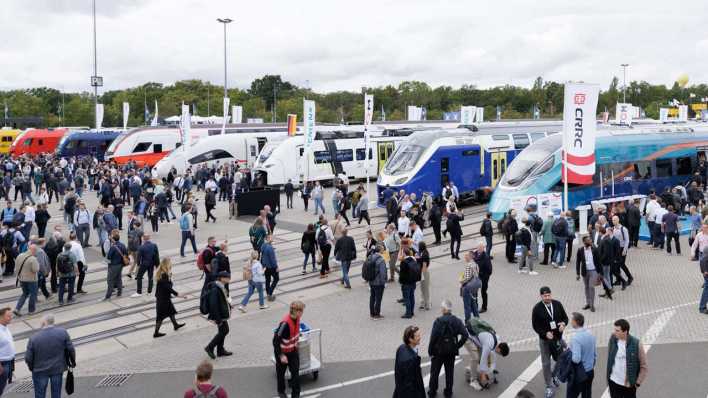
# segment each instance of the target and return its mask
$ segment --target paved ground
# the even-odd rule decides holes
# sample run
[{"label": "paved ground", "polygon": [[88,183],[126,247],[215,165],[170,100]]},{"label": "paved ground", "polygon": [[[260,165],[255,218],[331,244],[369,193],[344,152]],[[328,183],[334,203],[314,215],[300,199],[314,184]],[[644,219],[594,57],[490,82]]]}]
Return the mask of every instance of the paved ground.
[{"label": "paved ground", "polygon": [[[302,256],[298,248],[302,229],[316,218],[302,211],[302,202],[296,199],[295,209],[282,211],[276,231],[276,249],[282,270],[277,301],[267,310],[259,311],[253,297],[247,314],[234,313],[227,345],[236,355],[216,361],[218,382],[240,397],[270,397],[275,393],[274,372],[270,364],[272,329],[283,315],[288,302],[298,297],[307,303],[304,320],[322,331],[324,367],[317,382],[308,381],[303,388],[313,397],[391,396],[393,358],[406,324],[417,324],[424,329],[422,353],[426,353],[428,333],[438,311],[417,311],[414,320],[401,320],[402,307],[394,301],[401,295],[398,284],[387,285],[382,312],[386,320],[372,323],[368,317],[368,289],[359,276],[361,262],[354,264],[353,290],[340,289],[336,272],[323,282],[314,274],[301,275]],[[198,314],[198,292],[202,285],[190,251],[186,261],[178,258],[178,227],[173,221],[154,236],[163,256],[175,256],[175,289],[189,296],[174,302],[188,326],[176,333],[166,324],[163,329],[169,336],[153,341],[154,298],[146,295],[138,299],[124,297],[134,292],[134,282],[128,280],[125,296],[107,303],[97,302],[105,291],[105,268],[93,248],[86,295],[75,305],[57,308],[56,298],[41,304],[37,315],[23,317],[11,324],[20,356],[33,329],[39,326],[41,312],[54,312],[60,324],[67,327],[77,346],[79,365],[77,369],[78,396],[140,396],[151,397],[174,396],[190,385],[195,365],[206,356],[202,350],[216,330]],[[586,318],[601,347],[605,347],[615,319],[622,317],[629,319],[633,333],[652,345],[649,355],[650,376],[640,396],[707,397],[708,383],[704,376],[708,345],[708,318],[696,310],[702,281],[696,264],[686,258],[642,248],[631,252],[628,261],[636,282],[624,292],[618,292],[614,301],[598,301],[596,313],[586,313]],[[503,246],[495,246],[494,272],[490,284],[490,309],[484,316],[512,346],[512,355],[500,362],[499,385],[478,395],[491,396],[512,396],[523,385],[537,393],[542,393],[542,378],[534,364],[537,357],[537,341],[530,327],[530,310],[538,299],[538,287],[549,284],[568,312],[579,310],[583,303],[582,283],[576,281],[573,266],[561,271],[541,266],[538,276],[520,275],[503,258]],[[229,239],[232,269],[238,269],[248,252],[247,231],[251,219],[227,221],[225,205],[219,204],[216,224],[203,224],[204,210],[200,209],[199,243],[211,235]],[[457,294],[457,279],[464,263],[450,259],[447,245],[432,248],[431,292],[435,306],[444,298],[452,298],[459,316],[463,305]],[[463,249],[475,245],[483,208],[466,208]],[[121,387],[98,389],[93,388],[104,375],[130,373],[132,377]],[[597,397],[604,391],[605,348],[600,348],[595,389]],[[8,280],[0,285],[0,303],[11,304],[18,292]],[[460,376],[462,365],[456,367],[456,391],[472,393]],[[236,280],[231,291],[237,300],[245,294],[245,282]],[[374,230],[382,229],[384,219],[377,209],[372,220]],[[353,235],[361,245],[366,227],[354,228]],[[19,380],[29,375],[26,369],[18,362]],[[11,392],[8,396],[30,396]],[[23,386],[19,382],[9,390]]]}]

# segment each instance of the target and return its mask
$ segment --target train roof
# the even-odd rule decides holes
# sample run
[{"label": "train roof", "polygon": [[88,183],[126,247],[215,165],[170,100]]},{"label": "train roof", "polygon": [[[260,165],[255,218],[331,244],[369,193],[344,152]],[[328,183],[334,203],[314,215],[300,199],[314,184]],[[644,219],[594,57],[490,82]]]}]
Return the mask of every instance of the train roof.
[{"label": "train roof", "polygon": [[113,139],[123,133],[123,131],[117,130],[101,130],[97,131],[93,130],[89,131],[83,130],[74,130],[68,132],[66,136],[67,140],[77,139],[88,140],[92,140]]}]

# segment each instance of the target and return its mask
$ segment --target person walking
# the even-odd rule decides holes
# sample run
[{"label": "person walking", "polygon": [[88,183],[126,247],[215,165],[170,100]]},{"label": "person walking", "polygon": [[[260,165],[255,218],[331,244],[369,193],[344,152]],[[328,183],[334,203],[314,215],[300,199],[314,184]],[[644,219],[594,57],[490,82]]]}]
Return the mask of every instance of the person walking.
[{"label": "person walking", "polygon": [[574,311],[571,315],[571,326],[575,331],[570,344],[571,356],[571,360],[576,370],[573,378],[568,382],[567,391],[567,398],[577,398],[579,395],[583,398],[591,398],[592,392],[592,385],[594,377],[594,368],[597,357],[597,349],[596,338],[584,327],[585,321],[584,316]]},{"label": "person walking", "polygon": [[259,253],[255,251],[252,251],[249,260],[244,267],[243,275],[243,279],[248,282],[248,289],[247,293],[243,298],[238,308],[241,312],[246,313],[246,307],[253,293],[257,290],[260,310],[270,308],[265,304],[264,297],[264,285],[266,281],[264,268],[259,260]]},{"label": "person walking", "polygon": [[279,269],[275,251],[272,244],[272,234],[267,234],[265,240],[261,248],[261,262],[265,268],[265,285],[268,301],[274,301],[275,299],[274,291],[279,281]]},{"label": "person walking", "polygon": [[205,209],[207,214],[206,218],[205,223],[208,223],[211,218],[214,223],[216,223],[216,219],[212,213],[213,210],[216,206],[216,194],[215,189],[207,189],[205,196]]},{"label": "person walking", "polygon": [[559,268],[563,269],[565,268],[564,264],[566,247],[566,242],[568,238],[569,228],[565,215],[562,211],[558,217],[553,222],[551,231],[555,239],[556,255],[552,263],[554,268]]},{"label": "person walking", "polygon": [[516,238],[517,245],[521,246],[521,254],[519,262],[518,273],[527,273],[530,275],[538,275],[538,272],[533,270],[533,264],[534,260],[532,247],[537,244],[533,239],[533,234],[531,228],[531,221],[525,216],[522,220],[522,227],[517,231]]},{"label": "person walking", "polygon": [[118,230],[113,230],[110,240],[111,244],[107,254],[108,265],[107,270],[107,290],[103,301],[108,301],[111,297],[114,289],[117,290],[116,294],[117,298],[122,296],[123,285],[121,276],[123,267],[129,264],[127,248],[119,241],[120,237]]},{"label": "person walking", "polygon": [[0,396],[2,395],[7,384],[12,380],[15,357],[16,353],[13,335],[8,327],[12,321],[12,311],[10,307],[0,308]]},{"label": "person walking", "polygon": [[159,332],[164,319],[169,318],[173,325],[174,330],[176,331],[185,326],[185,323],[177,323],[175,316],[177,312],[172,302],[172,297],[179,297],[179,293],[174,290],[172,280],[171,282],[172,264],[171,259],[165,256],[160,262],[154,277],[157,281],[155,293],[156,301],[156,323],[153,338],[163,337],[166,334]]},{"label": "person walking", "polygon": [[414,257],[412,248],[404,248],[403,250],[404,257],[401,261],[400,265],[399,282],[401,286],[403,301],[406,311],[404,315],[400,318],[409,319],[414,316],[415,299],[414,296],[416,286],[416,282],[420,280],[420,268],[418,263]]},{"label": "person walking", "polygon": [[325,208],[323,204],[323,195],[324,195],[322,186],[320,185],[319,181],[315,181],[314,186],[312,190],[312,198],[314,202],[314,206],[315,210],[313,214],[318,215],[318,209],[319,211],[321,208],[322,214],[325,214]]},{"label": "person walking", "polygon": [[602,273],[604,286],[606,293],[599,296],[612,300],[613,286],[612,276],[615,276],[615,282],[620,281],[623,291],[627,284],[619,273],[618,269],[613,265],[618,261],[621,251],[619,242],[614,236],[611,227],[607,227],[599,226],[598,231],[602,236],[598,247],[598,251],[600,256],[599,263],[602,267]]},{"label": "person walking", "polygon": [[437,393],[440,370],[444,365],[445,375],[445,388],[443,392],[444,397],[448,398],[452,396],[454,381],[454,370],[455,358],[459,353],[459,349],[464,345],[468,338],[468,333],[462,321],[452,314],[452,302],[446,298],[441,304],[441,315],[433,323],[428,350],[428,354],[431,359],[431,366],[428,393],[428,397],[435,397]]},{"label": "person walking", "polygon": [[647,358],[645,350],[639,339],[629,334],[630,326],[628,321],[624,319],[618,319],[614,324],[614,328],[613,333],[609,340],[608,347],[607,372],[607,381],[611,398],[635,398],[637,389],[643,384],[647,376],[648,372]]},{"label": "person walking", "polygon": [[661,221],[662,223],[662,229],[666,237],[667,252],[670,256],[672,253],[671,245],[672,240],[675,241],[676,251],[677,255],[681,255],[681,251],[679,238],[678,216],[672,204],[666,207],[668,211],[664,214]]},{"label": "person walking", "polygon": [[555,240],[552,231],[552,226],[554,219],[552,213],[549,213],[547,219],[544,223],[541,233],[543,244],[543,252],[544,254],[543,261],[539,264],[544,265],[549,265],[549,252],[551,262],[553,262],[555,257]]},{"label": "person walking", "polygon": [[188,240],[190,241],[193,249],[194,254],[197,255],[197,248],[195,239],[194,228],[194,224],[193,217],[190,212],[191,208],[191,205],[187,205],[180,216],[179,223],[181,234],[180,256],[185,257],[184,251],[185,245]]},{"label": "person walking", "polygon": [[383,242],[387,251],[389,256],[388,267],[390,271],[390,278],[387,280],[390,282],[395,282],[395,274],[397,270],[397,262],[400,249],[401,245],[401,239],[397,232],[394,224],[390,223],[386,227],[386,236]]},{"label": "person walking", "polygon": [[320,226],[316,232],[316,238],[317,246],[320,252],[321,258],[320,279],[327,277],[330,271],[329,262],[329,258],[334,240],[334,235],[328,224],[327,220],[323,218],[321,222]]},{"label": "person walking", "polygon": [[129,255],[132,259],[130,267],[127,274],[128,278],[132,278],[135,271],[138,265],[138,251],[142,244],[142,238],[144,234],[141,222],[136,218],[132,224],[132,229],[129,225],[127,236],[128,246],[127,245]]},{"label": "person walking", "polygon": [[403,339],[403,343],[398,347],[395,358],[394,378],[395,386],[393,398],[425,398],[425,387],[422,376],[421,363],[421,359],[417,352],[417,347],[421,344],[422,334],[420,330],[417,326],[409,326],[404,330]]},{"label": "person walking", "polygon": [[72,247],[71,243],[66,243],[63,248],[63,250],[56,258],[56,268],[58,275],[58,301],[60,305],[64,305],[64,293],[68,291],[68,303],[74,303],[74,288],[76,276],[79,272],[79,268],[76,258],[72,252]]},{"label": "person walking", "polygon": [[594,300],[595,298],[595,285],[599,277],[602,278],[602,270],[600,264],[601,255],[600,250],[593,246],[590,236],[583,236],[583,246],[578,249],[576,256],[576,280],[583,278],[586,305],[582,309],[595,312]]},{"label": "person walking", "polygon": [[62,382],[62,376],[70,363],[73,367],[76,362],[76,353],[69,334],[64,328],[54,325],[55,319],[51,313],[43,317],[41,330],[30,337],[28,341],[24,359],[31,373],[36,398],[45,397],[47,388],[50,383],[50,398],[61,398]]},{"label": "person walking", "polygon": [[418,251],[416,257],[421,273],[421,279],[420,283],[422,299],[419,309],[427,311],[431,309],[430,285],[431,285],[429,268],[430,264],[430,257],[426,243],[421,241],[418,245]]},{"label": "person walking", "polygon": [[28,312],[30,315],[34,313],[37,299],[39,263],[35,255],[36,249],[36,245],[30,243],[28,250],[17,256],[16,262],[18,266],[17,284],[20,285],[22,292],[18,299],[14,313],[17,317],[21,317],[21,311],[25,302],[29,297]]},{"label": "person walking", "polygon": [[372,280],[369,281],[370,293],[369,307],[370,313],[371,320],[380,320],[384,318],[381,314],[381,305],[384,291],[387,280],[386,262],[383,256],[387,249],[381,242],[376,244],[376,249],[368,257],[366,261],[374,264],[376,271],[375,275]]},{"label": "person walking", "polygon": [[253,250],[260,252],[264,241],[268,232],[266,227],[262,218],[258,217],[254,222],[254,223],[249,229],[249,237]]},{"label": "person walking", "polygon": [[639,240],[639,231],[641,223],[641,213],[639,209],[640,203],[640,199],[638,198],[631,203],[627,209],[626,216],[627,214],[627,226],[629,233],[630,246],[637,247]]},{"label": "person walking", "polygon": [[566,254],[566,262],[570,263],[572,254],[573,246],[573,242],[575,239],[576,230],[576,226],[572,211],[565,212],[566,217],[566,221],[568,225],[568,232],[566,242],[567,247],[565,252]]},{"label": "person walking", "polygon": [[315,229],[314,224],[309,223],[306,230],[303,234],[301,240],[301,250],[305,257],[304,257],[302,274],[305,275],[308,261],[309,258],[311,258],[312,264],[312,272],[317,272],[316,261],[316,250]]},{"label": "person walking", "polygon": [[557,359],[559,355],[565,347],[565,343],[562,337],[563,332],[568,322],[568,317],[562,304],[558,301],[552,298],[551,288],[544,286],[540,288],[541,300],[534,307],[532,313],[532,325],[539,338],[539,345],[541,356],[543,375],[546,387],[545,394],[545,398],[552,398],[555,394],[555,386],[552,380],[551,365],[551,358]]},{"label": "person walking", "polygon": [[287,369],[290,375],[291,398],[300,398],[300,392],[299,370],[300,366],[298,346],[300,335],[300,323],[306,305],[300,301],[293,301],[290,305],[288,313],[284,315],[276,330],[272,341],[274,352],[276,370],[277,386],[277,391],[280,398],[287,398],[285,383],[285,373]]},{"label": "person walking", "polygon": [[658,250],[663,250],[665,242],[665,236],[664,232],[665,230],[664,219],[664,215],[668,213],[665,206],[666,206],[663,201],[659,201],[657,207],[654,211],[655,220],[654,225],[654,240],[653,249]]},{"label": "person walking", "polygon": [[73,221],[75,226],[78,239],[81,244],[84,248],[89,246],[89,242],[91,227],[91,222],[92,222],[90,214],[86,207],[85,203],[82,201],[79,203],[79,207],[73,215]]},{"label": "person walking", "polygon": [[293,203],[294,187],[291,179],[288,179],[287,183],[284,186],[284,190],[286,197],[286,208],[291,209],[293,208]]},{"label": "person walking", "polygon": [[437,245],[441,244],[441,233],[442,211],[438,200],[436,197],[432,202],[429,212],[428,219],[433,230],[434,234],[435,240],[433,244]]},{"label": "person walking", "polygon": [[212,383],[213,367],[212,363],[208,360],[204,360],[197,366],[194,386],[185,391],[183,398],[228,398],[228,395],[224,388],[218,385]]},{"label": "person walking", "polygon": [[493,236],[494,232],[493,227],[491,220],[492,213],[487,212],[480,228],[480,234],[485,240],[486,244],[485,249],[487,256],[491,258],[491,251],[493,244]]},{"label": "person walking", "polygon": [[147,289],[147,293],[148,295],[152,293],[153,285],[153,275],[156,268],[160,266],[160,261],[159,250],[156,244],[151,241],[151,234],[144,234],[142,237],[143,243],[138,249],[137,253],[138,271],[136,277],[137,287],[136,292],[130,297],[141,297],[142,293],[142,285],[144,273],[147,273],[148,284]]},{"label": "person walking", "polygon": [[464,254],[465,266],[463,275],[460,280],[460,295],[462,298],[464,309],[465,323],[468,322],[471,316],[477,318],[479,317],[478,306],[478,292],[481,287],[481,281],[479,277],[479,269],[477,263],[473,261],[473,252],[469,251]]},{"label": "person walking", "polygon": [[71,252],[76,260],[78,271],[78,279],[76,284],[75,293],[78,294],[86,294],[86,291],[83,290],[83,285],[85,277],[87,270],[87,264],[84,249],[78,240],[75,232],[71,232],[69,235],[69,243],[71,246]]},{"label": "person walking", "polygon": [[334,249],[334,257],[340,262],[342,271],[342,277],[339,283],[347,289],[351,289],[351,286],[349,278],[349,270],[352,262],[356,257],[356,245],[354,239],[348,235],[348,227],[343,227],[342,236],[336,241]]},{"label": "person walking", "polygon": [[508,263],[516,263],[515,255],[516,245],[516,233],[518,230],[518,224],[516,220],[516,214],[515,210],[511,209],[504,220],[502,224],[502,230],[504,234],[506,243],[505,248],[505,252]]},{"label": "person walking", "polygon": [[[216,357],[229,356],[233,353],[224,348],[225,339],[229,332],[229,320],[231,313],[230,297],[229,297],[225,287],[230,281],[231,277],[228,272],[222,271],[217,276],[217,280],[210,283],[207,289],[208,299],[208,320],[217,325],[218,330],[217,333],[205,348],[207,355],[212,359],[216,359]],[[216,348],[216,355],[213,353]]]},{"label": "person walking", "polygon": [[38,204],[35,217],[36,217],[36,221],[37,225],[38,233],[37,233],[40,238],[44,238],[46,231],[47,224],[51,216],[48,211],[46,204]]},{"label": "person walking", "polygon": [[446,225],[447,231],[450,235],[450,250],[451,258],[459,260],[459,253],[462,235],[462,229],[460,223],[464,219],[464,215],[462,211],[457,209],[453,204],[453,206],[450,213],[448,213]]}]

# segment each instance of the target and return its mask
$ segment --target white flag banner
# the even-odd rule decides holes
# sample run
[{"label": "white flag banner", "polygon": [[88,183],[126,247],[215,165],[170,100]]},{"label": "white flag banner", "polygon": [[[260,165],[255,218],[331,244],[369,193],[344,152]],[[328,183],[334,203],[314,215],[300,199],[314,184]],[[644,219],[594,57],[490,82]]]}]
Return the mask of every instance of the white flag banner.
[{"label": "white flag banner", "polygon": [[242,106],[235,105],[233,106],[232,107],[232,123],[237,124],[243,123],[242,122],[243,111]]},{"label": "white flag banner", "polygon": [[222,127],[221,134],[225,134],[225,130],[227,122],[228,122],[229,112],[230,98],[228,97],[224,97],[223,100],[223,122]]},{"label": "white flag banner", "polygon": [[480,123],[484,121],[484,108],[482,107],[477,107],[476,110],[475,122]]},{"label": "white flag banner", "polygon": [[407,109],[407,114],[408,112],[407,119],[409,121],[420,121],[422,117],[422,108],[415,106],[408,106]]},{"label": "white flag banner", "polygon": [[595,170],[596,113],[599,93],[599,85],[580,83],[566,83],[564,91],[563,134],[563,145],[568,169],[561,174],[568,183],[577,184],[591,184]]},{"label": "white flag banner", "polygon": [[474,119],[476,115],[476,106],[463,106],[461,107],[460,116],[460,121],[461,125],[472,125],[474,121]]},{"label": "white flag banner", "polygon": [[314,101],[310,100],[304,100],[304,109],[303,113],[304,117],[303,122],[304,146],[305,150],[309,151],[311,148],[315,138],[315,118],[316,106]]},{"label": "white flag banner", "polygon": [[157,126],[158,124],[158,107],[157,100],[155,100],[155,113],[151,123],[151,126]]},{"label": "white flag banner", "polygon": [[660,108],[660,121],[663,122],[668,122],[669,120],[669,109],[667,108]]},{"label": "white flag banner", "polygon": [[181,116],[180,120],[181,128],[181,140],[182,144],[186,150],[191,144],[191,116],[189,110],[189,105],[182,104],[181,109]]},{"label": "white flag banner", "polygon": [[364,99],[364,125],[367,126],[371,124],[373,116],[374,96],[370,94],[365,94]]},{"label": "white flag banner", "polygon": [[100,129],[102,127],[102,123],[104,115],[104,105],[100,103],[96,103],[95,116],[95,123],[96,129]]},{"label": "white flag banner", "polygon": [[688,106],[686,105],[679,105],[678,108],[678,121],[685,122],[689,121],[688,120]]},{"label": "white flag banner", "polygon": [[620,125],[624,125],[631,126],[634,112],[633,106],[629,103],[616,103],[616,116],[615,123]]},{"label": "white flag banner", "polygon": [[123,118],[123,127],[125,131],[127,128],[128,121],[129,117],[129,103],[127,102],[123,102],[122,104]]}]

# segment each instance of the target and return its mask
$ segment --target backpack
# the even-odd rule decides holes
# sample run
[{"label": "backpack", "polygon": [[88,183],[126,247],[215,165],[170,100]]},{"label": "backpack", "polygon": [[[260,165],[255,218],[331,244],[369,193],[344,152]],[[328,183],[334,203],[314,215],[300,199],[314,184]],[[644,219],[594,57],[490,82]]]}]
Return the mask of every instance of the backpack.
[{"label": "backpack", "polygon": [[189,230],[190,227],[188,218],[187,217],[187,213],[184,213],[180,218],[179,224],[181,230]]},{"label": "backpack", "polygon": [[457,340],[457,335],[453,331],[450,324],[446,322],[442,328],[441,335],[436,345],[436,354],[440,356],[452,356],[456,354],[458,341]]},{"label": "backpack", "polygon": [[532,229],[533,231],[538,233],[542,231],[543,225],[543,220],[537,215],[530,215],[533,219],[531,223]]},{"label": "backpack", "polygon": [[251,281],[253,278],[253,274],[252,270],[251,265],[252,264],[248,263],[247,264],[243,266],[243,274],[242,274],[244,282],[245,281]]},{"label": "backpack", "polygon": [[211,248],[208,245],[207,247],[200,251],[197,257],[197,261],[196,262],[197,266],[200,271],[205,271],[207,267],[206,264],[205,255],[206,251],[213,252]]},{"label": "backpack", "polygon": [[71,196],[66,199],[66,203],[64,207],[64,210],[69,213],[73,214],[75,209],[76,201],[76,197],[72,196]]},{"label": "backpack", "polygon": [[473,336],[477,336],[484,332],[490,333],[494,338],[494,346],[497,347],[497,341],[496,332],[490,324],[485,321],[475,317],[471,317],[467,322],[466,326],[469,333]]},{"label": "backpack", "polygon": [[374,280],[378,276],[379,272],[376,262],[372,255],[367,258],[362,267],[362,277],[365,281],[370,282]]},{"label": "backpack", "polygon": [[69,257],[67,254],[62,253],[57,256],[56,263],[57,269],[59,273],[64,274],[68,274],[72,272],[73,268]]},{"label": "backpack", "polygon": [[480,228],[480,234],[481,236],[485,236],[492,235],[493,232],[491,227],[491,223],[487,220],[485,219],[482,223],[481,227]]},{"label": "backpack", "polygon": [[2,248],[6,250],[6,251],[10,250],[14,247],[15,243],[15,239],[14,232],[12,232],[8,230],[3,237],[2,242]]},{"label": "backpack", "polygon": [[196,398],[216,398],[217,396],[217,391],[221,387],[217,385],[213,385],[212,387],[206,394],[202,392],[203,391],[197,389],[193,389],[193,397]]},{"label": "backpack", "polygon": [[567,227],[564,222],[565,220],[561,218],[558,218],[553,222],[551,230],[552,234],[561,237],[565,237],[567,234]]},{"label": "backpack", "polygon": [[326,233],[326,230],[323,230],[321,226],[319,233],[317,235],[317,242],[320,247],[324,246],[328,244]]},{"label": "backpack", "polygon": [[211,282],[203,291],[200,296],[200,304],[199,308],[201,314],[206,315],[210,313],[209,298],[210,292],[213,287]]}]

